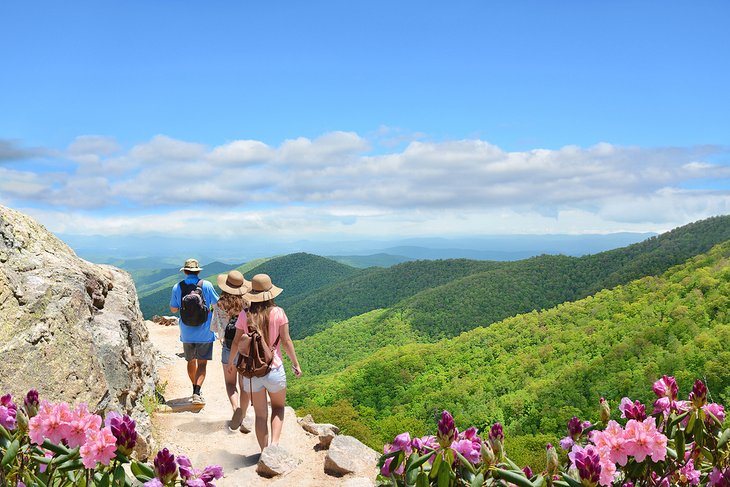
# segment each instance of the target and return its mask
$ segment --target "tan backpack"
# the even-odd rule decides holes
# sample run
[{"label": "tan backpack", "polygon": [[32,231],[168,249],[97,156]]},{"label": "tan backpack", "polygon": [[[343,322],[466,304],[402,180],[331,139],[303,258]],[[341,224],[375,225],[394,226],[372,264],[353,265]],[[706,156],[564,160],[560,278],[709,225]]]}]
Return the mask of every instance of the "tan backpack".
[{"label": "tan backpack", "polygon": [[274,351],[279,341],[280,337],[279,335],[271,348],[269,347],[264,338],[258,331],[253,330],[242,335],[239,345],[239,357],[236,365],[239,372],[246,378],[259,377],[264,377],[270,370],[274,357]]}]

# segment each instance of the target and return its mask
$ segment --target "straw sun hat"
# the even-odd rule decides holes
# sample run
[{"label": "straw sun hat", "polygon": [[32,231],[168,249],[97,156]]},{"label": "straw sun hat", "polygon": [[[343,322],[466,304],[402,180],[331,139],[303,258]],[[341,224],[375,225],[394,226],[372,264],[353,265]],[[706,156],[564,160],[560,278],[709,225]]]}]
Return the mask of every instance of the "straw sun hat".
[{"label": "straw sun hat", "polygon": [[245,294],[245,298],[250,302],[262,302],[270,300],[282,293],[283,289],[273,285],[270,277],[266,274],[256,274],[251,281],[251,290]]},{"label": "straw sun hat", "polygon": [[251,283],[245,279],[242,273],[236,270],[232,270],[226,274],[222,274],[218,275],[217,280],[218,285],[221,290],[233,295],[245,295],[251,288]]},{"label": "straw sun hat", "polygon": [[198,272],[203,270],[203,269],[199,264],[198,260],[192,258],[185,260],[184,266],[180,268],[180,271],[185,271]]}]

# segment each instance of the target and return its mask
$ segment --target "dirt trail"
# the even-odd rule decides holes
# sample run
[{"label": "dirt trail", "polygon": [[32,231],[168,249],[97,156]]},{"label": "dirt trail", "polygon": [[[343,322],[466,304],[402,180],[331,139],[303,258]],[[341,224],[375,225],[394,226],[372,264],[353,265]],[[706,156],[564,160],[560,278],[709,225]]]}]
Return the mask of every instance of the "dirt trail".
[{"label": "dirt trail", "polygon": [[[317,451],[318,438],[304,431],[297,423],[294,410],[287,407],[280,445],[303,461],[294,471],[282,478],[264,479],[255,472],[260,452],[254,433],[243,434],[238,431],[231,431],[228,426],[232,411],[226,395],[220,358],[221,347],[216,343],[213,361],[208,363],[207,375],[202,391],[206,404],[201,411],[157,412],[153,416],[154,435],[160,447],[168,447],[173,454],[186,454],[191,460],[194,467],[201,468],[210,464],[220,464],[224,469],[225,477],[217,482],[217,486],[346,486],[363,485],[363,478],[335,477],[325,474],[323,468],[326,451]],[[184,359],[178,356],[182,351],[177,326],[163,326],[147,321],[151,341],[159,352],[158,363],[161,383],[167,382],[165,396],[168,403],[177,404],[187,403],[192,392]],[[248,415],[253,417],[253,408],[249,407]],[[287,380],[297,380],[291,376]]]}]

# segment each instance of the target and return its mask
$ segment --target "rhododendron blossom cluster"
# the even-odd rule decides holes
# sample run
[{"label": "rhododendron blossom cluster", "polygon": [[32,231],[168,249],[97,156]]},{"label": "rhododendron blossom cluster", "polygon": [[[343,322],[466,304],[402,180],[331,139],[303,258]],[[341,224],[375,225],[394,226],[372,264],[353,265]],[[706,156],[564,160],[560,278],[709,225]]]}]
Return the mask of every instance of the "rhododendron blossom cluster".
[{"label": "rhododendron blossom cluster", "polygon": [[454,486],[571,487],[684,487],[695,486],[730,487],[730,429],[723,425],[726,418],[724,406],[710,401],[710,395],[706,384],[699,380],[694,383],[685,401],[679,399],[679,387],[675,378],[665,375],[653,383],[652,390],[657,397],[653,404],[653,411],[648,416],[646,405],[624,396],[619,403],[620,418],[613,419],[608,401],[604,397],[598,400],[598,421],[594,423],[573,416],[567,422],[567,435],[559,442],[569,461],[561,466],[556,449],[549,443],[546,449],[546,470],[535,473],[528,465],[520,469],[505,453],[505,428],[496,422],[485,439],[479,437],[475,428],[469,428],[461,433],[449,411],[444,411],[438,423],[437,435],[411,439],[410,433],[403,433],[385,447],[380,461],[382,480],[400,486]]},{"label": "rhododendron blossom cluster", "polygon": [[[222,468],[216,465],[209,466],[202,470],[194,468],[185,456],[178,457],[179,466],[173,461],[172,468],[163,475],[158,475],[158,465],[162,452],[156,458],[154,467],[129,459],[137,443],[136,423],[128,416],[109,411],[103,421],[101,416],[89,411],[88,406],[82,403],[72,407],[64,402],[53,403],[39,399],[38,391],[30,390],[24,399],[22,406],[18,406],[8,393],[0,398],[0,485],[25,486],[32,485],[42,487],[46,486],[111,485],[111,479],[117,479],[125,485],[138,485],[142,482],[147,484],[164,486],[183,485],[190,487],[211,487],[213,480],[223,477]],[[133,480],[122,465],[127,463],[134,476]],[[165,455],[175,458],[164,448]]]}]

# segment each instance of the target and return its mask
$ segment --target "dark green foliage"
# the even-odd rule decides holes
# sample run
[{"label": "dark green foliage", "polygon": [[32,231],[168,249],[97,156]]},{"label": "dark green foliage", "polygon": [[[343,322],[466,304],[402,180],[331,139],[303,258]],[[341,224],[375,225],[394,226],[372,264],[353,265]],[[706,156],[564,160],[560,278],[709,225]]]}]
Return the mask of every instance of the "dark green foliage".
[{"label": "dark green foliage", "polygon": [[[382,348],[338,372],[306,376],[290,384],[288,399],[295,408],[314,413],[318,421],[343,425],[343,432],[366,425],[369,432],[362,438],[376,449],[407,428],[413,436],[433,432],[433,416],[445,408],[453,413],[458,425],[486,426],[498,420],[507,426],[509,437],[530,437],[539,433],[556,437],[563,436],[567,420],[575,414],[583,419],[596,419],[599,397],[618,398],[625,396],[644,401],[651,410],[651,383],[663,374],[675,375],[680,386],[680,395],[686,396],[695,378],[704,378],[716,402],[730,403],[730,350],[730,241],[657,277],[647,277],[573,303],[565,303],[547,311],[524,314],[435,343],[412,343]],[[612,403],[613,417],[619,417],[618,403]],[[406,341],[416,336],[410,332],[400,336]]]},{"label": "dark green foliage", "polygon": [[356,255],[352,256],[329,256],[328,258],[347,265],[358,268],[379,267],[383,267],[385,268],[405,262],[415,260],[415,259],[399,255],[395,255],[384,253],[378,253],[380,254],[375,254],[363,256]]},{"label": "dark green foliage", "polygon": [[[301,294],[319,289],[323,287],[333,285],[359,272],[359,270],[324,257],[306,253],[294,253],[268,260],[246,273],[246,278],[250,280],[255,274],[264,273],[270,275],[274,284],[284,289],[283,293],[276,299],[277,303],[286,309],[288,314],[290,304],[296,301]],[[294,321],[290,315],[289,320]]]},{"label": "dark green foliage", "polygon": [[630,246],[580,258],[560,256],[541,256],[520,261],[502,263],[498,268],[450,282],[440,287],[426,290],[398,304],[394,310],[407,316],[415,329],[432,339],[455,336],[462,332],[518,314],[551,307],[564,302],[584,298],[602,289],[609,288],[644,276],[657,275],[697,254],[708,251],[712,246],[730,239],[730,216],[711,218],[681,227],[664,234]]},{"label": "dark green foliage", "polygon": [[403,263],[386,269],[380,268],[371,268],[363,270],[354,275],[335,284],[304,295],[286,308],[290,321],[291,330],[293,338],[300,338],[311,335],[337,321],[361,314],[375,309],[388,307],[423,290],[437,286],[474,273],[497,267],[500,263],[488,261],[474,261],[462,259],[418,261]]}]

